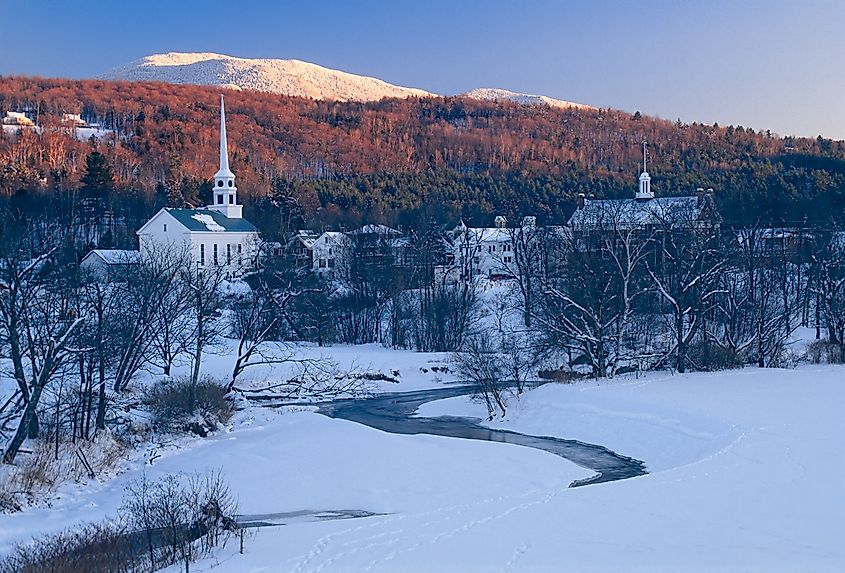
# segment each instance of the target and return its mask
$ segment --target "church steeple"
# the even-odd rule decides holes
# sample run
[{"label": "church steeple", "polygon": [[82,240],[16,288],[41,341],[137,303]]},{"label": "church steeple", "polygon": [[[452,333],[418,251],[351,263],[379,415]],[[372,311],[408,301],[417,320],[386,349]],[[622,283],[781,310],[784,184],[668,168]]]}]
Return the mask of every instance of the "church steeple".
[{"label": "church steeple", "polygon": [[644,139],[643,144],[643,170],[639,177],[639,187],[635,197],[638,200],[648,200],[654,198],[654,194],[650,188],[650,177],[647,171],[647,143]]},{"label": "church steeple", "polygon": [[235,184],[235,174],[229,169],[225,114],[224,100],[221,94],[220,115],[220,166],[214,177],[214,204],[206,208],[220,212],[228,218],[242,218],[242,206],[237,203],[237,188]]}]

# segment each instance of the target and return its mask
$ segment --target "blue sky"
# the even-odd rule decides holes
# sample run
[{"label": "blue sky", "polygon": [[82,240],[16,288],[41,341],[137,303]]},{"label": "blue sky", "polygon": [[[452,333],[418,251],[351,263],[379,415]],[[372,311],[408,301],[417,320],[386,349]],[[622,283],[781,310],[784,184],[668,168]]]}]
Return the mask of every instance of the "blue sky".
[{"label": "blue sky", "polygon": [[788,134],[845,138],[845,0],[641,0],[395,0],[279,1],[95,0],[0,0],[0,15],[18,14],[17,25],[3,24],[0,39],[0,73],[82,78],[92,76],[148,54],[170,51],[211,51],[242,57],[296,58],[351,72],[379,77],[390,82],[450,95],[478,87],[498,87],[674,119],[746,126]]}]

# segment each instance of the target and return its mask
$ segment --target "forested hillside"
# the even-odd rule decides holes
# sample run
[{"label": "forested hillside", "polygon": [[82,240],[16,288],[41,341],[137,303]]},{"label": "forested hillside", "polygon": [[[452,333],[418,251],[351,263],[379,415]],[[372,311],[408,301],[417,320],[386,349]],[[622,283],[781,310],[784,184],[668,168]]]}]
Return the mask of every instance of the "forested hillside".
[{"label": "forested hillside", "polygon": [[[696,187],[714,187],[720,211],[727,222],[822,223],[845,219],[845,142],[822,139],[785,138],[740,127],[681,123],[610,110],[557,109],[456,98],[389,100],[372,103],[336,103],[250,92],[225,91],[230,154],[246,216],[268,230],[290,225],[353,225],[365,220],[411,226],[432,220],[446,224],[460,217],[486,223],[493,212],[509,215],[536,214],[544,221],[564,223],[573,208],[576,192],[612,197],[633,193],[641,159],[641,140],[649,140],[651,184],[658,195],[691,193]],[[207,179],[217,168],[218,88],[186,85],[0,77],[0,112],[27,110],[41,129],[5,129],[0,139],[0,193],[19,208],[45,204],[70,208],[91,195],[107,203],[112,211],[142,220],[162,204],[202,203],[209,188]],[[61,123],[62,113],[81,113],[84,120],[111,130],[105,137],[82,142]]]}]

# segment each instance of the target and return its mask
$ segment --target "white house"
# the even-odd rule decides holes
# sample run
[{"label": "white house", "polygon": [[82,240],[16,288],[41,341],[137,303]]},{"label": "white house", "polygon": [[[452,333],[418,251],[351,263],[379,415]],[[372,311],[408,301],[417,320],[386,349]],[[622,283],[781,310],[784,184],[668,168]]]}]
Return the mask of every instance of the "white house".
[{"label": "white house", "polygon": [[34,126],[34,122],[22,112],[7,111],[2,119],[2,124],[6,125],[27,126]]},{"label": "white house", "polygon": [[180,208],[163,208],[138,230],[141,257],[156,251],[173,253],[184,251],[190,254],[191,265],[199,270],[207,268],[218,268],[228,276],[238,276],[250,268],[258,252],[259,236],[257,229],[242,217],[242,205],[238,204],[235,176],[229,168],[227,146],[224,103],[221,95],[220,124],[220,167],[214,177],[214,205],[194,209]]},{"label": "white house", "polygon": [[[507,222],[504,216],[497,216],[494,221],[494,227],[467,227],[462,221],[453,231],[453,247],[455,264],[461,269],[462,278],[482,276],[492,278],[511,276],[513,267],[513,231],[507,228]],[[532,223],[534,218],[527,218],[525,222]]]},{"label": "white house", "polygon": [[321,274],[333,272],[337,272],[343,265],[347,264],[351,248],[351,242],[348,236],[342,232],[327,231],[314,240],[311,247],[313,259],[312,268],[313,271]]},{"label": "white house", "polygon": [[108,282],[124,280],[132,270],[139,262],[139,252],[131,250],[117,250],[93,249],[81,261],[79,267],[83,274],[98,281]]}]

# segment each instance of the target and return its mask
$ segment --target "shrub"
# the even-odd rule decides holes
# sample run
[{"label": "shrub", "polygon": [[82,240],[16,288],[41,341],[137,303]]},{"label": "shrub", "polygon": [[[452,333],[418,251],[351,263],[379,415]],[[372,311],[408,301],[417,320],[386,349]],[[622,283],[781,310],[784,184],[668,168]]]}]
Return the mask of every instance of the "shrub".
[{"label": "shrub", "polygon": [[63,437],[57,447],[53,437],[49,437],[32,441],[31,451],[17,457],[15,465],[3,466],[0,478],[0,513],[18,511],[31,499],[37,499],[39,492],[50,491],[66,481],[80,481],[89,479],[113,467],[125,456],[126,444],[108,432],[100,432],[91,440],[73,440]]},{"label": "shrub", "polygon": [[845,350],[841,344],[831,342],[827,340],[816,340],[808,346],[807,355],[810,360],[813,364],[819,364],[823,363],[834,364],[841,364],[845,363]]},{"label": "shrub", "polygon": [[724,348],[707,340],[701,340],[690,344],[688,355],[690,360],[698,370],[711,371],[730,369],[738,367],[743,364],[742,358],[728,348]]},{"label": "shrub", "polygon": [[206,375],[198,383],[196,389],[196,398],[193,411],[188,407],[192,381],[187,377],[181,377],[157,384],[148,391],[145,397],[145,403],[149,408],[152,415],[152,424],[156,430],[166,432],[190,432],[204,437],[209,433],[230,420],[234,412],[233,404],[227,395],[226,385],[222,382]]},{"label": "shrub", "polygon": [[561,369],[555,369],[553,370],[539,370],[538,377],[543,380],[549,380],[560,383],[570,383],[573,379],[573,372]]},{"label": "shrub", "polygon": [[150,571],[145,559],[140,558],[134,549],[123,525],[118,523],[98,523],[88,525],[78,530],[63,532],[42,538],[32,543],[17,546],[9,554],[0,560],[0,573],[77,573],[83,571],[87,573],[100,573]]},{"label": "shrub", "polygon": [[97,523],[47,536],[15,547],[4,557],[0,558],[0,573],[136,573],[152,571],[182,562],[187,572],[189,562],[211,552],[213,548],[223,544],[238,527],[232,518],[237,512],[237,506],[224,479],[217,471],[203,475],[183,476],[167,475],[156,481],[149,481],[145,476],[127,485],[119,519]]}]

